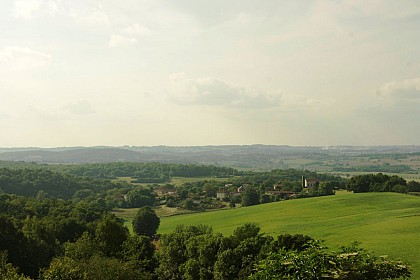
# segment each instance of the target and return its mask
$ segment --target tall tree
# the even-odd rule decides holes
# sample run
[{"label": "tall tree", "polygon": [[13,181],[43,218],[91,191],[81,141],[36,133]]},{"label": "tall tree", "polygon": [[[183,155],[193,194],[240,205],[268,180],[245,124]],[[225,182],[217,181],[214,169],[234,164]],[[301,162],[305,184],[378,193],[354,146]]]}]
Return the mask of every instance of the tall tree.
[{"label": "tall tree", "polygon": [[245,192],[243,194],[242,199],[242,203],[241,201],[242,206],[250,206],[259,204],[259,195],[255,189],[253,188],[246,188]]},{"label": "tall tree", "polygon": [[7,253],[3,251],[0,251],[0,279],[15,280],[30,280],[30,278],[29,277],[25,277],[24,275],[19,273],[17,269],[10,263],[7,263]]},{"label": "tall tree", "polygon": [[122,248],[122,244],[126,241],[129,235],[128,229],[124,226],[122,221],[114,215],[106,214],[98,224],[95,231],[97,241],[101,249],[105,254],[107,256],[116,256],[120,252]]},{"label": "tall tree", "polygon": [[121,255],[121,259],[125,262],[126,266],[132,267],[142,272],[146,271],[153,272],[157,264],[156,260],[154,257],[154,247],[152,243],[150,238],[146,236],[133,235],[126,240],[123,245],[123,249]]},{"label": "tall tree", "polygon": [[151,237],[156,234],[158,228],[160,224],[160,219],[156,214],[154,210],[149,207],[143,207],[138,210],[138,211],[134,219],[133,220],[133,231],[139,235],[142,235]]},{"label": "tall tree", "polygon": [[155,200],[154,194],[150,191],[151,190],[138,188],[128,192],[126,196],[127,202],[128,207],[132,207],[134,208],[146,206],[151,206],[154,204]]}]

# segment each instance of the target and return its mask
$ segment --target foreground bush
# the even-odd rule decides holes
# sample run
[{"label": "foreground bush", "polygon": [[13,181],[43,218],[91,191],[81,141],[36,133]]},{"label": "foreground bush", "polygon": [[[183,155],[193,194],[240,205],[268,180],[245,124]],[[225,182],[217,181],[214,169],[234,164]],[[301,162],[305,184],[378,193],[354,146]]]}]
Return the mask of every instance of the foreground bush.
[{"label": "foreground bush", "polygon": [[358,247],[357,243],[350,246],[344,247],[338,252],[328,252],[324,249],[318,246],[313,246],[302,251],[288,251],[282,250],[276,253],[271,253],[264,259],[259,261],[255,268],[255,272],[248,278],[253,280],[268,279],[304,279],[308,280],[323,279],[341,279],[364,280],[409,278],[411,273],[408,266],[400,261],[389,260],[385,257],[377,257],[370,252]]}]

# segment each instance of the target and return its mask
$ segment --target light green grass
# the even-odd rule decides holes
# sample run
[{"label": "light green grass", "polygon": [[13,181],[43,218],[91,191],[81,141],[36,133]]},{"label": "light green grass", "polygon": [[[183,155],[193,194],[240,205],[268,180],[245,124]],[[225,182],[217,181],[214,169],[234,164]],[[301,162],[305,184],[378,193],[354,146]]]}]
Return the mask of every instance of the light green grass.
[{"label": "light green grass", "polygon": [[[173,177],[169,183],[174,185],[178,187],[179,186],[183,185],[185,183],[191,183],[201,181],[211,181],[224,182],[229,180],[229,178],[206,177]],[[133,177],[119,177],[113,181],[120,181],[132,184],[138,186],[145,186],[153,184],[154,185],[166,185],[166,183],[135,183],[131,182],[136,179]]]},{"label": "light green grass", "polygon": [[[360,172],[349,172],[333,171],[331,172],[326,172],[326,173],[344,178],[349,178],[354,176],[361,175],[376,174],[380,172],[363,172],[359,171]],[[382,173],[389,176],[396,176],[401,177],[407,181],[407,182],[411,181],[415,181],[420,182],[420,176],[419,174],[405,173],[395,173],[385,172],[381,172]]]},{"label": "light green grass", "polygon": [[[131,233],[133,233],[133,229],[132,222],[136,214],[140,208],[117,208],[119,209],[114,209],[112,212],[116,215],[124,220],[124,225],[128,228]],[[176,215],[195,213],[194,211],[174,207],[174,208],[169,207],[165,206],[155,206],[157,207],[152,207],[158,217],[163,218],[161,217],[166,217]]]},{"label": "light green grass", "polygon": [[164,233],[172,231],[179,224],[193,225],[200,224],[206,224],[212,226],[216,232],[221,232],[226,235],[232,234],[235,228],[249,222],[258,224],[263,232],[275,236],[282,233],[305,234],[315,238],[325,240],[326,245],[332,248],[350,243],[356,240],[362,242],[362,247],[375,251],[378,255],[388,255],[411,263],[413,268],[413,279],[420,279],[420,198],[407,195],[392,193],[367,193],[363,194],[341,195],[323,197],[292,200],[236,209],[166,217],[161,218],[161,225],[158,233]]},{"label": "light green grass", "polygon": [[224,182],[229,180],[229,178],[225,178],[209,177],[173,177],[170,183],[176,186],[180,186],[185,183],[190,183],[200,181],[211,181]]}]

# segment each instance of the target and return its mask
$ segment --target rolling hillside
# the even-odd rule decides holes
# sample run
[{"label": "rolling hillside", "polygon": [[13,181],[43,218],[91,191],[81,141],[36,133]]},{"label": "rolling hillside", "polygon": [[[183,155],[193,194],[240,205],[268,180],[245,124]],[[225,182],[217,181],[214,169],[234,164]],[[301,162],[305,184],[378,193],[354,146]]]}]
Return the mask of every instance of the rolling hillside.
[{"label": "rolling hillside", "polygon": [[212,226],[215,231],[230,235],[236,227],[248,222],[256,223],[261,227],[263,232],[275,236],[281,233],[300,233],[309,235],[315,238],[325,240],[326,245],[331,248],[357,241],[362,243],[362,247],[372,250],[381,255],[387,255],[409,262],[413,268],[413,279],[420,279],[420,260],[418,256],[420,249],[420,198],[407,195],[392,193],[365,193],[361,194],[345,194],[333,196],[286,201],[230,210],[183,215],[162,218],[159,233],[164,233],[173,230],[177,224],[207,224]]}]

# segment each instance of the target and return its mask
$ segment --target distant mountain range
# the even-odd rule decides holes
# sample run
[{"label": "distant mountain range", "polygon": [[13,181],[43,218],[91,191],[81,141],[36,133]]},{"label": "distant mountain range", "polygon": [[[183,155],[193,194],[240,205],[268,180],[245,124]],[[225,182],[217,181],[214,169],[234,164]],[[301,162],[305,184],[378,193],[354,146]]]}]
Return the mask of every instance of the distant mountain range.
[{"label": "distant mountain range", "polygon": [[180,163],[209,164],[245,168],[282,168],[282,160],[294,158],[325,158],[342,156],[351,156],[375,154],[397,154],[420,153],[420,146],[359,146],[303,147],[272,145],[224,145],[220,146],[185,146],[181,147],[173,146],[134,146],[112,147],[105,146],[89,147],[74,147],[40,148],[33,147],[23,148],[0,148],[0,160],[7,161],[18,161],[42,163],[60,163],[64,164],[79,163],[128,162],[165,162]]}]

